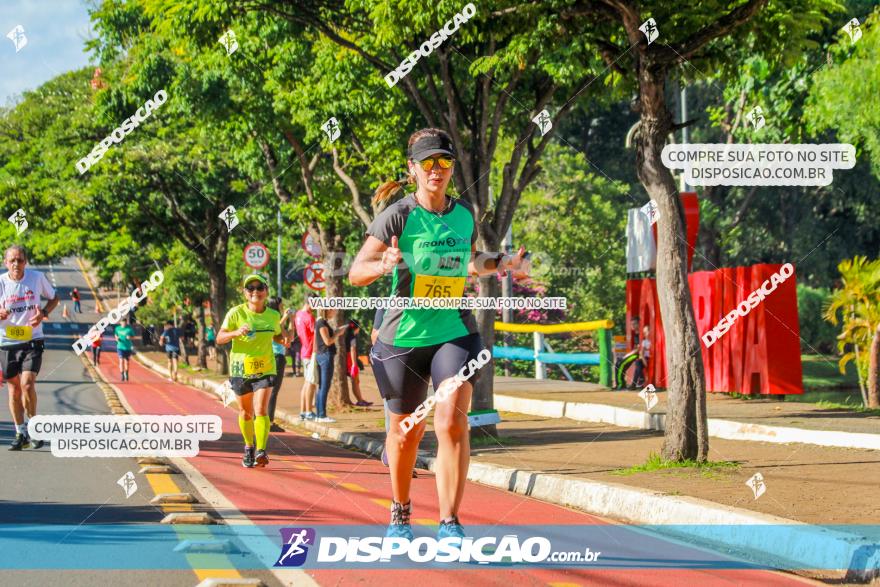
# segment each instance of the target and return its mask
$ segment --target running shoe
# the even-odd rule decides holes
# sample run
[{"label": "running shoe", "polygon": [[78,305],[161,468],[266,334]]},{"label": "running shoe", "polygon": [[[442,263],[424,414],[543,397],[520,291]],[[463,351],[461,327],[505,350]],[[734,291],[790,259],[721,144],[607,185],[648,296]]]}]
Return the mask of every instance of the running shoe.
[{"label": "running shoe", "polygon": [[410,522],[411,511],[412,507],[411,501],[404,505],[392,500],[391,517],[391,522],[386,532],[386,537],[395,538],[405,538],[409,540],[413,540],[413,534]]},{"label": "running shoe", "polygon": [[307,415],[305,412],[301,412],[299,415],[299,417],[300,421],[304,421],[307,419]]},{"label": "running shoe", "polygon": [[457,516],[452,516],[451,520],[447,521],[441,521],[438,531],[437,538],[438,541],[444,538],[453,537],[461,539],[465,538],[465,534],[462,526],[459,522]]},{"label": "running shoe", "polygon": [[311,421],[316,420],[317,417],[315,413],[313,412],[308,412],[306,415],[305,419]]},{"label": "running shoe", "polygon": [[39,449],[43,447],[45,443],[44,442],[43,440],[36,440],[30,439],[31,444],[31,448],[35,449]]},{"label": "running shoe", "polygon": [[269,463],[269,459],[265,450],[260,450],[256,452],[255,459],[257,467],[265,467]]},{"label": "running shoe", "polygon": [[335,423],[336,421],[337,420],[331,417],[324,417],[322,418],[316,418],[315,420],[316,422],[325,423]]},{"label": "running shoe", "polygon": [[244,455],[242,461],[242,465],[246,468],[253,468],[255,465],[255,448],[246,446]]},{"label": "running shoe", "polygon": [[273,422],[270,427],[270,432],[283,432],[286,430],[278,424],[277,424]]},{"label": "running shoe", "polygon": [[21,433],[17,433],[14,440],[8,451],[20,451],[24,448],[28,448],[31,446],[29,437],[26,435]]},{"label": "running shoe", "polygon": [[367,407],[373,405],[373,404],[374,403],[363,400],[358,400],[355,405],[359,407]]}]

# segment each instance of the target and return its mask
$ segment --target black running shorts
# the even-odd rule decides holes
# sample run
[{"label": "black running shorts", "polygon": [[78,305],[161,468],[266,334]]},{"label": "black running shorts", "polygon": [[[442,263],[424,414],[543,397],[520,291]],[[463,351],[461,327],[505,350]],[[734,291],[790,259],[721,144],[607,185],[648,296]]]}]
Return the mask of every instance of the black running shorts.
[{"label": "black running shorts", "polygon": [[2,368],[3,379],[8,380],[17,377],[24,371],[30,371],[35,373],[39,373],[41,366],[44,347],[44,342],[41,338],[25,343],[11,345],[7,345],[0,347],[0,365]]},{"label": "black running shorts", "polygon": [[[480,335],[475,332],[444,343],[423,347],[396,347],[377,340],[370,353],[371,363],[380,393],[387,403],[388,410],[396,414],[410,414],[427,398],[427,390],[430,378],[436,390],[440,383],[455,376],[472,360],[477,360],[477,356],[484,348]],[[481,369],[467,380],[473,385],[479,376]]]},{"label": "black running shorts", "polygon": [[231,377],[229,380],[232,389],[237,396],[245,395],[256,391],[263,388],[271,388],[274,383],[274,375],[269,375],[256,378],[251,378]]}]

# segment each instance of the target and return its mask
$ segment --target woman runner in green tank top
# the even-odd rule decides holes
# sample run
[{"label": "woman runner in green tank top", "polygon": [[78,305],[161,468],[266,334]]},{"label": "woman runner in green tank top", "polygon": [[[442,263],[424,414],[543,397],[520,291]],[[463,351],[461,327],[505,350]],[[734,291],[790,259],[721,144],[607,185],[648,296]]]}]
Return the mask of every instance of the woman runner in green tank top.
[{"label": "woman runner in green tank top", "polygon": [[[370,357],[377,383],[388,408],[389,430],[385,445],[392,479],[392,514],[387,536],[412,539],[410,486],[419,443],[426,429],[425,405],[428,383],[432,378],[436,393],[433,424],[438,443],[436,477],[440,516],[438,538],[466,536],[457,516],[461,503],[469,462],[468,412],[474,381],[483,369],[491,376],[491,365],[486,365],[464,381],[454,378],[464,368],[477,363],[477,356],[491,356],[481,341],[473,314],[468,310],[423,308],[413,309],[387,308]],[[392,295],[401,298],[462,298],[467,276],[486,275],[510,269],[516,278],[527,277],[529,265],[523,248],[515,256],[476,251],[477,229],[474,212],[469,203],[447,196],[446,191],[454,170],[455,148],[448,134],[440,129],[423,129],[410,136],[407,153],[409,177],[405,181],[385,183],[377,189],[373,204],[388,199],[405,184],[415,184],[418,190],[390,205],[377,216],[367,231],[367,238],[350,269],[349,278],[354,286],[365,286],[388,274],[392,274]]]}]

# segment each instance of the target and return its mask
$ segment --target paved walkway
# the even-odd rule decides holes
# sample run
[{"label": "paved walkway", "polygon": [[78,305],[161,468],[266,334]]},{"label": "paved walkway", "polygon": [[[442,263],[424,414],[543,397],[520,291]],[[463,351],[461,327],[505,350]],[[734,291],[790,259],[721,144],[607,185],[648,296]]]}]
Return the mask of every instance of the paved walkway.
[{"label": "paved walkway", "polygon": [[[787,396],[784,402],[772,399],[738,399],[722,394],[708,393],[707,410],[709,418],[740,421],[745,423],[808,429],[880,434],[880,416],[854,412],[849,410],[820,408],[817,404],[796,401],[797,396]],[[517,397],[578,403],[597,403],[629,409],[644,409],[644,403],[635,391],[610,391],[598,385],[589,383],[525,379],[508,377],[496,377],[495,382],[496,393]],[[658,404],[650,411],[654,414],[665,414],[668,393],[657,391]]]}]

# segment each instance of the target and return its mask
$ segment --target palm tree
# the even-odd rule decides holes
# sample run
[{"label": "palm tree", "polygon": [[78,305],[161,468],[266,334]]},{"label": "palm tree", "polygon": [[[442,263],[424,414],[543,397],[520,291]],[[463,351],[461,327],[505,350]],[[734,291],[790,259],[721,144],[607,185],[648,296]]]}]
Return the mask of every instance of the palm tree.
[{"label": "palm tree", "polygon": [[[868,261],[866,257],[857,256],[850,260],[844,260],[838,266],[842,281],[842,287],[833,293],[829,304],[825,311],[824,318],[836,326],[840,321],[843,325],[842,332],[838,337],[838,348],[841,353],[839,364],[842,374],[848,362],[855,361],[863,403],[868,407],[880,407],[880,346],[880,260]],[[870,345],[870,350],[867,354],[863,351]]]}]

